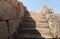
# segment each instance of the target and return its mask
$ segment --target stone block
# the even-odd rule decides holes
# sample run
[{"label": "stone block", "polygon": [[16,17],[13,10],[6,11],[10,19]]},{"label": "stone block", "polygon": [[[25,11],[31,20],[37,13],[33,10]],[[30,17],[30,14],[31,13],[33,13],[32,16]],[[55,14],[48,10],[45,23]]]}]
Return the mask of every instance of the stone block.
[{"label": "stone block", "polygon": [[13,9],[12,5],[7,2],[3,1],[1,2],[0,3],[0,20],[4,20],[15,19],[17,18],[17,14],[15,10]]},{"label": "stone block", "polygon": [[0,39],[8,39],[8,30],[7,23],[4,21],[0,21]]},{"label": "stone block", "polygon": [[8,20],[9,26],[9,38],[12,39],[14,38],[12,37],[14,33],[16,33],[18,30],[18,28],[21,22],[21,19],[18,19],[14,20]]}]

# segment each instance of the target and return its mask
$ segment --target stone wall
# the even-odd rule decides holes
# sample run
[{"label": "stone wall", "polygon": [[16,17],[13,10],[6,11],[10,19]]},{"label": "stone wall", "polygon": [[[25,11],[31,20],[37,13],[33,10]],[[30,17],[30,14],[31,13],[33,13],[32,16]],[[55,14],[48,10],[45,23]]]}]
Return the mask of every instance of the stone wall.
[{"label": "stone wall", "polygon": [[15,37],[14,38],[15,33],[19,32],[18,31],[18,27],[19,27],[23,17],[24,17],[25,9],[25,7],[22,2],[20,2],[17,0],[0,0],[0,39],[14,39]]},{"label": "stone wall", "polygon": [[54,38],[59,38],[60,36],[60,28],[59,30],[60,26],[60,14],[54,14],[54,11],[46,6],[43,6],[42,13],[45,14],[46,18],[47,19],[50,30],[53,35]]},{"label": "stone wall", "polygon": [[54,35],[55,38],[58,37],[56,38],[60,37],[60,28],[59,30],[60,26],[60,14],[48,14],[50,15],[46,15],[47,20],[48,19],[49,26],[51,30],[51,31]]}]

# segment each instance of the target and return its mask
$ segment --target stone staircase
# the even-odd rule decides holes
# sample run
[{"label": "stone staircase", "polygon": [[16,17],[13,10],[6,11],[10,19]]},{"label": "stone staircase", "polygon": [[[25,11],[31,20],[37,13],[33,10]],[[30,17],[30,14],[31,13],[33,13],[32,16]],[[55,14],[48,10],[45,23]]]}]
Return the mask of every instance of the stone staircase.
[{"label": "stone staircase", "polygon": [[52,37],[49,26],[48,27],[48,22],[43,14],[42,13],[42,17],[40,13],[25,13],[25,15],[21,24],[20,25],[19,31],[20,35],[19,33],[18,38],[37,38],[35,39],[40,38],[52,38]]}]

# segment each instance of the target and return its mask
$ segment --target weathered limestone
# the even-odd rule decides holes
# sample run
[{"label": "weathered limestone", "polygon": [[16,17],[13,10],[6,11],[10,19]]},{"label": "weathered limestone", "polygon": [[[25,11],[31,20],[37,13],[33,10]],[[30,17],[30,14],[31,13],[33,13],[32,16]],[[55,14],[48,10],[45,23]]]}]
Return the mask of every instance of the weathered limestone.
[{"label": "weathered limestone", "polygon": [[[16,12],[18,17],[19,18],[21,18],[25,15],[23,15],[25,12],[25,7],[22,2],[18,2],[17,0],[10,0],[10,1],[6,1],[10,3]],[[11,3],[9,2],[11,1]]]},{"label": "weathered limestone", "polygon": [[9,28],[9,38],[11,39],[15,38],[13,36],[14,33],[17,33],[19,27],[21,22],[21,19],[18,19],[14,20],[8,20]]},{"label": "weathered limestone", "polygon": [[23,15],[25,12],[25,8],[27,7],[23,6],[23,4],[24,3],[20,2],[18,4],[19,8],[18,6],[18,10],[19,14],[18,12],[18,18],[21,18],[25,16]]},{"label": "weathered limestone", "polygon": [[14,39],[16,37],[13,36],[16,32],[17,34],[18,28],[19,27],[23,17],[24,17],[24,14],[26,10],[25,11],[25,7],[22,2],[20,2],[17,0],[0,0],[0,39]]},{"label": "weathered limestone", "polygon": [[57,29],[58,38],[60,38],[60,21],[59,19],[57,26],[58,26]]},{"label": "weathered limestone", "polygon": [[5,1],[2,0],[0,3],[0,20],[7,20],[20,18],[24,17],[25,9],[25,7],[22,2],[18,2],[17,0],[3,0]]},{"label": "weathered limestone", "polygon": [[0,21],[0,39],[8,39],[8,29],[6,21]]},{"label": "weathered limestone", "polygon": [[[40,13],[30,12],[29,13],[25,13],[24,17],[21,24],[19,32],[21,33],[16,37],[19,38],[34,38],[32,39],[37,38],[35,39],[42,38],[51,38],[53,37],[49,34],[50,32],[50,30],[46,20],[46,15],[42,13],[38,12]],[[32,33],[32,37],[31,35]],[[41,21],[42,21],[42,22],[41,23]],[[42,36],[42,37],[41,38],[41,36]]]},{"label": "weathered limestone", "polygon": [[43,12],[46,16],[46,14],[50,14],[54,13],[54,11],[46,6],[43,6],[42,10],[42,14]]},{"label": "weathered limestone", "polygon": [[17,18],[17,13],[16,12],[11,5],[11,4],[8,3],[4,1],[0,2],[0,20],[4,20],[15,19]]},{"label": "weathered limestone", "polygon": [[47,18],[49,22],[49,27],[51,28],[51,32],[54,33],[54,37],[59,37],[60,33],[59,34],[60,30],[59,27],[60,29],[60,15],[58,14],[50,14],[46,16],[48,17]]}]

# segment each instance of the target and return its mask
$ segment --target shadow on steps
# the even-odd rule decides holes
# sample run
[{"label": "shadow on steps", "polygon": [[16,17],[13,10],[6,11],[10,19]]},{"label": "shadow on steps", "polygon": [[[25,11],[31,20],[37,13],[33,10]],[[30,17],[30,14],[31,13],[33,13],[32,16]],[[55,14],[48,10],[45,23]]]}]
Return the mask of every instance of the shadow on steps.
[{"label": "shadow on steps", "polygon": [[36,29],[36,23],[32,17],[29,16],[31,16],[28,11],[25,13],[23,20],[22,18],[22,22],[19,26],[17,31],[19,32],[15,32],[13,36],[15,39],[30,39],[28,38],[35,39],[46,39],[40,35],[42,34]]}]

